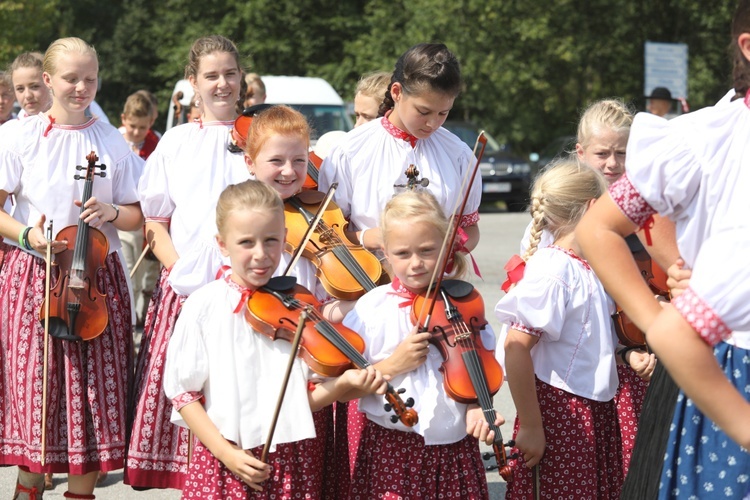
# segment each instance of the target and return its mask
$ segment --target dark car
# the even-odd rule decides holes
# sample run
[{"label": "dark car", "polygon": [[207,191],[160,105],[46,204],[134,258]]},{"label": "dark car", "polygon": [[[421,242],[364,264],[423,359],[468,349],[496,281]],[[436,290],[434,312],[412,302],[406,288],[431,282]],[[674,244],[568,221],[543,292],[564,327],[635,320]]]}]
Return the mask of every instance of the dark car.
[{"label": "dark car", "polygon": [[[509,211],[522,211],[527,209],[532,175],[529,162],[521,157],[514,154],[508,145],[499,143],[486,131],[487,142],[485,150],[480,166],[483,184],[482,203],[504,201]],[[481,129],[472,123],[452,121],[445,121],[443,126],[456,135],[473,149]]]}]

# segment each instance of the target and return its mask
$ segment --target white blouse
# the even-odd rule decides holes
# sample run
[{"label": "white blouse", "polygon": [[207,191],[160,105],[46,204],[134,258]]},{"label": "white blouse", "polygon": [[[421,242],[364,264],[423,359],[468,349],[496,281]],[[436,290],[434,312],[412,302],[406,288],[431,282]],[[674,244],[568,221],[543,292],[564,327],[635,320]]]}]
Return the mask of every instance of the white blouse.
[{"label": "white blouse", "polygon": [[598,401],[609,401],[614,397],[618,383],[615,361],[616,336],[612,327],[613,302],[606,293],[603,286],[587,263],[561,247],[551,246],[539,249],[528,261],[523,279],[498,302],[495,309],[497,319],[511,328],[539,337],[539,341],[531,350],[535,374],[542,381],[567,392]]},{"label": "white blouse", "polygon": [[[610,196],[626,216],[642,227],[653,213],[667,216],[675,222],[678,248],[687,268],[693,268],[702,246],[708,238],[725,228],[744,226],[750,209],[750,158],[750,97],[733,101],[725,97],[717,105],[699,110],[667,121],[649,114],[637,114],[633,124],[628,145],[626,175],[610,187]],[[735,332],[731,341],[741,347],[750,348],[750,334]]]},{"label": "white blouse", "polygon": [[[177,410],[203,396],[206,412],[223,437],[238,444],[244,450],[265,444],[291,350],[291,344],[283,340],[275,341],[254,331],[245,319],[244,310],[233,312],[239,303],[245,300],[240,287],[231,281],[220,279],[208,284],[193,293],[186,299],[168,346],[164,377],[164,392],[175,406],[171,420],[178,425],[187,427]],[[273,440],[273,445],[292,442],[315,437],[315,430],[308,398],[308,381],[313,374],[301,359],[297,357],[288,385]]]},{"label": "white blouse", "polygon": [[[43,213],[48,221],[54,221],[54,232],[78,223],[81,209],[74,205],[73,201],[82,199],[85,181],[75,179],[76,175],[85,175],[87,171],[77,171],[76,166],[86,167],[88,163],[86,157],[93,151],[98,156],[97,165],[105,165],[104,177],[94,176],[91,195],[104,202],[120,205],[138,203],[137,184],[143,170],[143,160],[131,151],[116,128],[94,118],[81,125],[65,125],[52,123],[45,113],[19,120],[11,127],[3,127],[3,132],[0,136],[0,189],[15,195],[15,205],[12,214],[13,218],[28,226],[36,225]],[[109,240],[109,253],[119,250],[121,246],[116,228],[111,224],[105,223],[100,229]],[[5,239],[6,243],[18,246],[18,240]]]},{"label": "white blouse", "polygon": [[[430,345],[426,362],[410,372],[396,376],[389,381],[395,389],[405,389],[404,400],[410,397],[416,400],[413,409],[418,412],[419,422],[411,429],[399,421],[391,423],[392,412],[386,412],[384,408],[385,399],[379,395],[369,395],[360,399],[359,410],[367,415],[368,419],[383,427],[408,432],[415,432],[423,436],[427,445],[437,445],[454,443],[466,437],[466,405],[456,402],[445,394],[442,374],[439,370],[444,358],[435,346]],[[392,285],[387,284],[370,291],[357,301],[356,306],[345,318],[343,324],[361,335],[366,342],[364,356],[372,365],[391,356],[397,347],[411,332],[414,327],[411,318],[411,307],[401,306],[410,299],[397,295]],[[491,350],[495,348],[494,335],[489,325],[481,333],[484,346]]]},{"label": "white blouse", "polygon": [[[334,181],[338,183],[334,200],[357,229],[361,230],[378,227],[381,213],[388,201],[396,194],[405,189],[393,186],[407,184],[405,172],[411,163],[418,168],[420,179],[427,178],[430,184],[425,188],[435,195],[446,214],[451,214],[466,191],[462,184],[464,174],[475,166],[476,160],[470,148],[456,136],[442,127],[426,139],[414,139],[414,145],[406,138],[399,138],[392,134],[405,133],[398,130],[384,117],[349,131],[328,155],[321,166],[319,180],[319,189],[326,192]],[[479,219],[477,213],[481,198],[481,176],[478,172],[471,187],[464,215],[467,219],[462,220],[462,226],[471,225]]]},{"label": "white blouse", "polygon": [[169,283],[178,294],[186,296],[215,278],[220,267],[229,263],[221,254],[215,239],[217,232],[215,220],[215,209],[220,194],[229,185],[236,184],[251,178],[242,153],[230,153],[227,148],[233,122],[219,122],[201,123],[193,122],[175,127],[166,132],[147,161],[143,176],[139,185],[141,205],[146,221],[165,222],[170,223],[170,236],[179,257],[169,275]]}]

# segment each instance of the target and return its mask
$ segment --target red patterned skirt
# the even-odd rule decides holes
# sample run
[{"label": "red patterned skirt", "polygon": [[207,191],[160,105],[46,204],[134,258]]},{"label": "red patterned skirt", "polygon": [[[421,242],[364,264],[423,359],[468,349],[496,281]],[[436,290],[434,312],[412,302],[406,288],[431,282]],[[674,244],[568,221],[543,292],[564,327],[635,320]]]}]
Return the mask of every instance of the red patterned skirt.
[{"label": "red patterned skirt", "polygon": [[41,457],[44,329],[38,317],[45,293],[45,261],[15,247],[7,247],[0,273],[0,355],[2,359],[2,377],[0,381],[0,465],[21,465],[36,473],[51,472],[79,475],[98,470],[110,471],[122,468],[125,454],[128,393],[132,379],[132,354],[131,307],[125,272],[116,253],[109,254],[97,278],[97,288],[106,292],[105,300],[109,317],[108,325],[101,335],[85,342],[73,342],[49,338],[48,353],[46,434],[46,465],[41,467]]},{"label": "red patterned skirt", "polygon": [[[263,492],[257,492],[253,490],[231,471],[197,440],[182,494],[183,499],[219,500],[230,499],[266,499],[271,500],[332,498],[323,495],[323,476],[326,433],[332,414],[329,407],[313,414],[317,437],[296,442],[277,445],[276,451],[268,454],[268,463],[273,467],[271,478],[263,483]],[[261,457],[263,445],[250,450],[255,457]]]},{"label": "red patterned skirt", "polygon": [[368,420],[362,433],[352,482],[350,498],[354,500],[378,498],[383,499],[423,499],[444,498],[467,499],[488,499],[488,492],[485,470],[480,453],[478,441],[471,436],[467,436],[458,442],[446,445],[425,445],[423,437],[416,433],[387,429]]},{"label": "red patterned skirt", "polygon": [[[538,467],[541,498],[566,499],[577,500],[585,498],[610,499],[619,499],[623,479],[621,460],[621,446],[614,401],[600,402],[580,397],[549,385],[536,379],[536,388],[546,437],[546,451]],[[533,479],[532,470],[526,467],[523,457],[509,461],[514,476],[508,487],[506,499],[533,499]],[[513,437],[518,433],[519,421],[516,417]],[[515,447],[511,453],[519,453]]]},{"label": "red patterned skirt", "polygon": [[160,279],[153,293],[144,326],[144,331],[137,362],[134,391],[134,401],[129,408],[134,412],[132,430],[128,446],[124,482],[136,488],[170,488],[181,489],[187,472],[188,456],[188,430],[171,423],[172,402],[164,395],[162,384],[168,343],[181,308],[183,298],[174,292],[167,282],[168,272],[162,267]]},{"label": "red patterned skirt", "polygon": [[626,478],[635,442],[642,406],[649,383],[638,377],[633,369],[625,365],[617,365],[619,384],[615,399],[618,421],[622,443],[622,454],[623,476]]}]

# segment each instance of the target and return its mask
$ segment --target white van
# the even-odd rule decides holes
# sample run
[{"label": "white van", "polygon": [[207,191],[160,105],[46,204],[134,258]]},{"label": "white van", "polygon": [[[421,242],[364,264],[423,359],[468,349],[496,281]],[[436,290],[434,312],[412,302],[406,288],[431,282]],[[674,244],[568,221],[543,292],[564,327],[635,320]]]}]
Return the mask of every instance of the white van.
[{"label": "white van", "polygon": [[[269,104],[286,104],[302,112],[308,119],[313,129],[311,140],[315,141],[320,136],[327,132],[335,130],[350,131],[353,125],[343,100],[328,82],[321,78],[313,77],[285,76],[261,76],[262,80],[266,88],[267,97],[265,102]],[[179,80],[175,86],[172,96],[182,91],[182,96],[179,100],[182,106],[183,117],[175,117],[174,105],[170,106],[167,119],[166,129],[183,122],[193,95],[193,89],[187,80]],[[182,118],[179,122],[175,118]]]}]

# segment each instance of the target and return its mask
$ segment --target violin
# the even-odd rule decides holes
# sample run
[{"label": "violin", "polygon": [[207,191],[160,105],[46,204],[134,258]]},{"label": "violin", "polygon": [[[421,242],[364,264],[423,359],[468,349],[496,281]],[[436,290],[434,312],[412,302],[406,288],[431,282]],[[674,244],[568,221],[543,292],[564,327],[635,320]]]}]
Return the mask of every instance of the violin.
[{"label": "violin", "polygon": [[[57,241],[68,241],[67,248],[55,256],[54,266],[58,268],[59,274],[55,285],[49,295],[49,307],[43,301],[39,314],[41,323],[45,325],[46,307],[48,307],[49,334],[60,339],[72,341],[90,340],[100,335],[108,325],[108,312],[105,300],[106,294],[97,286],[97,276],[108,254],[108,240],[100,230],[93,228],[79,218],[77,226],[68,226],[59,231],[56,236]],[[88,167],[76,166],[76,171],[86,170],[85,176],[75,175],[76,180],[85,179],[81,208],[83,213],[85,203],[92,195],[93,180],[95,176],[105,177],[106,165],[95,165],[98,158],[93,151],[87,157]]]},{"label": "violin", "polygon": [[[648,285],[652,292],[656,295],[668,300],[670,299],[670,292],[667,283],[667,275],[661,267],[655,262],[644,248],[640,245],[635,245],[633,238],[638,238],[634,235],[628,236],[628,241],[631,246],[632,254],[641,275]],[[620,306],[616,304],[616,312],[612,315],[615,331],[621,344],[626,347],[636,347],[647,348],[645,335],[630,319]]]},{"label": "violin", "polygon": [[[426,324],[421,324],[416,314],[426,308],[429,291],[416,296],[412,305],[412,321],[419,326],[419,331],[428,331],[433,334],[429,341],[437,348],[444,360],[440,368],[443,375],[443,385],[447,395],[456,401],[466,404],[479,404],[491,429],[494,433],[493,450],[500,475],[508,481],[512,477],[506,450],[499,427],[495,423],[496,413],[493,407],[492,396],[497,393],[503,383],[503,372],[493,352],[485,347],[481,339],[480,332],[488,323],[485,317],[484,301],[472,284],[459,280],[444,280],[440,285],[435,302],[438,307],[428,316]],[[514,445],[509,441],[508,446]]]},{"label": "violin", "polygon": [[[345,234],[347,222],[338,206],[331,202],[326,207],[321,219],[304,248],[302,255],[312,261],[317,269],[317,274],[326,291],[333,297],[343,300],[355,300],[366,292],[390,281],[378,258],[362,246],[351,243]],[[325,195],[318,191],[304,191],[285,201],[285,215],[287,231],[286,252],[293,254],[297,251]]]},{"label": "violin", "polygon": [[[362,355],[364,348],[364,342],[358,334],[340,324],[334,325],[323,319],[317,311],[319,303],[309,290],[297,284],[295,277],[283,276],[273,278],[264,286],[255,291],[247,300],[245,311],[245,318],[254,329],[274,340],[283,339],[291,342],[303,311],[309,311],[309,317],[303,328],[300,344],[300,355],[313,371],[327,377],[339,376],[353,365],[361,369],[367,368],[370,364]],[[412,409],[414,402],[413,398],[408,398],[405,402],[400,398],[405,389],[396,390],[389,383],[387,387],[385,410],[396,413],[390,417],[394,423],[399,420],[409,428],[418,422],[417,412]]]},{"label": "violin", "polygon": [[323,161],[317,154],[312,151],[310,151],[308,156],[307,173],[306,179],[303,185],[303,189],[310,190],[318,190],[318,181],[319,171]]}]

